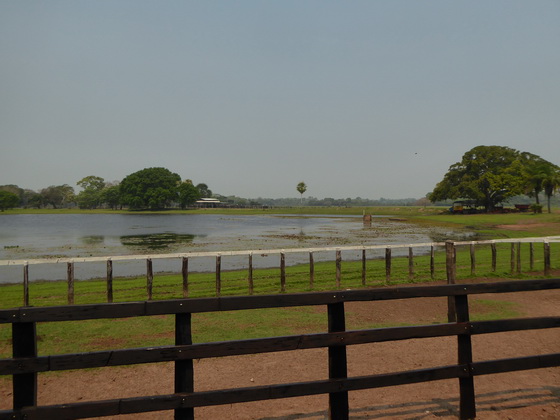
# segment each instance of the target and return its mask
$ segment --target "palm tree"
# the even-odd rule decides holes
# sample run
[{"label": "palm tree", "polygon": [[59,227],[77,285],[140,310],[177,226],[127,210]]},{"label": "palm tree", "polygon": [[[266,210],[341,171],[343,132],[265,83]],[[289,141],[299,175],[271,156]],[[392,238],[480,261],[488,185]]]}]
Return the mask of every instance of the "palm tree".
[{"label": "palm tree", "polygon": [[306,184],[303,182],[299,182],[297,186],[297,191],[300,193],[301,197],[301,205],[303,202],[303,194],[306,192],[307,188]]},{"label": "palm tree", "polygon": [[547,198],[547,205],[548,213],[551,213],[551,205],[550,203],[552,195],[554,195],[555,191],[560,189],[560,170],[553,170],[543,181],[543,187],[545,194]]}]

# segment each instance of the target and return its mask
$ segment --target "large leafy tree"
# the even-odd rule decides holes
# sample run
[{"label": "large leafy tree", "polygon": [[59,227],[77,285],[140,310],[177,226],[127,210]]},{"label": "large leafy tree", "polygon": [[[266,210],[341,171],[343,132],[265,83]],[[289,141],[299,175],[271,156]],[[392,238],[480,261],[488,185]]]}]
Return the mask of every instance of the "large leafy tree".
[{"label": "large leafy tree", "polygon": [[207,184],[203,183],[200,183],[196,185],[196,187],[200,193],[200,197],[207,198],[208,198],[212,197],[213,193],[212,192],[209,188]]},{"label": "large leafy tree", "polygon": [[200,190],[196,187],[190,179],[187,179],[178,186],[178,201],[182,209],[185,209],[189,205],[191,205],[201,198],[201,194]]},{"label": "large leafy tree", "polygon": [[74,195],[74,188],[66,184],[56,186],[50,186],[39,191],[43,198],[43,203],[52,205],[55,209],[63,206],[73,201],[75,196]]},{"label": "large leafy tree", "polygon": [[560,169],[555,169],[557,170],[551,172],[543,181],[543,186],[544,192],[547,198],[547,205],[548,213],[551,213],[551,205],[550,201],[555,192],[560,189]]},{"label": "large leafy tree", "polygon": [[117,209],[121,202],[121,198],[120,187],[118,183],[114,185],[106,185],[101,192],[100,197],[100,201],[108,206],[113,210]]},{"label": "large leafy tree", "polygon": [[80,208],[93,209],[100,205],[101,201],[101,195],[103,190],[105,186],[105,182],[103,178],[96,176],[91,175],[84,178],[77,182],[77,185],[81,187],[82,191],[76,196],[76,200]]},{"label": "large leafy tree", "polygon": [[18,207],[20,203],[20,197],[16,194],[15,193],[3,190],[0,190],[0,211],[4,212],[3,211],[10,208]]},{"label": "large leafy tree", "polygon": [[146,168],[129,175],[123,179],[120,185],[121,201],[123,204],[128,205],[130,209],[148,209],[155,210],[164,208],[177,199],[177,188],[181,181],[181,179],[179,175],[161,167],[155,167],[151,168]]},{"label": "large leafy tree", "polygon": [[433,202],[448,199],[469,199],[474,201],[477,206],[482,206],[488,211],[492,210],[496,205],[505,201],[509,198],[524,193],[524,180],[522,175],[523,167],[523,158],[517,150],[501,146],[477,146],[464,154],[461,161],[451,166],[441,182],[437,184],[432,193],[427,196]]}]

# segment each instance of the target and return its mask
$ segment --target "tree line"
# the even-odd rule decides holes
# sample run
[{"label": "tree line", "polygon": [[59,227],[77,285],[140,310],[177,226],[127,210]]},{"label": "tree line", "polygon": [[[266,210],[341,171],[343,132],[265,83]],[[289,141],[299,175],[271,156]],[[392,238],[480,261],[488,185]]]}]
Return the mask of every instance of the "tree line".
[{"label": "tree line", "polygon": [[55,209],[77,205],[80,209],[87,209],[106,208],[117,209],[125,207],[132,210],[155,210],[164,209],[172,206],[183,208],[192,205],[199,199],[212,196],[212,192],[205,183],[194,185],[190,179],[182,180],[178,174],[172,172],[165,168],[156,167],[145,169],[132,173],[119,182],[106,182],[102,177],[91,175],[83,178],[77,182],[77,186],[81,187],[81,191],[76,194],[74,188],[67,184],[52,186],[36,191],[21,188],[16,185],[8,185],[0,186],[0,206],[2,210],[15,207],[38,208],[51,207]]}]

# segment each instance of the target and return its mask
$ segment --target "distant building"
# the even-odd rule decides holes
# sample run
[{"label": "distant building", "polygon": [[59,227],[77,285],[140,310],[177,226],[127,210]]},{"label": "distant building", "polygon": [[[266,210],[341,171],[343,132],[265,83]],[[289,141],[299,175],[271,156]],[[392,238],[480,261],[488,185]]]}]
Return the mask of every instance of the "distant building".
[{"label": "distant building", "polygon": [[217,199],[213,198],[202,198],[194,203],[197,205],[195,206],[207,208],[219,207],[223,204]]}]

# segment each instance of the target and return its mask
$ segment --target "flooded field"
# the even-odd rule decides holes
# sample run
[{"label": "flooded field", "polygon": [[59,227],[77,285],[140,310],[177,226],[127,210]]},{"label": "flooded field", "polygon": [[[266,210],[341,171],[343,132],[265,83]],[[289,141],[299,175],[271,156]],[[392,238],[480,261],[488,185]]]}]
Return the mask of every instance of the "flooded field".
[{"label": "flooded field", "polygon": [[[361,217],[347,216],[272,215],[268,216],[190,215],[136,215],[132,214],[88,215],[4,215],[0,216],[0,260],[29,260],[43,258],[49,259],[133,255],[149,255],[211,251],[266,250],[270,249],[422,243],[443,240],[448,238],[465,239],[470,233],[440,228],[420,226],[386,217],[373,217],[371,224],[364,224]],[[66,268],[64,264],[47,264],[33,267],[32,273],[33,279],[64,279]],[[102,264],[85,264],[76,268],[76,277],[87,278],[103,276],[105,268]],[[116,274],[124,276],[135,275],[145,272],[145,261],[119,263]],[[0,283],[21,282],[21,266],[0,267]],[[177,271],[178,261],[158,260],[154,267],[155,271]],[[214,261],[202,258],[192,264],[190,270],[207,271],[214,269]],[[235,269],[244,267],[245,259],[231,257],[224,261],[225,269]],[[276,265],[276,261],[268,261],[264,258],[255,263],[259,266]],[[291,259],[290,264],[299,263],[298,259]]]}]

